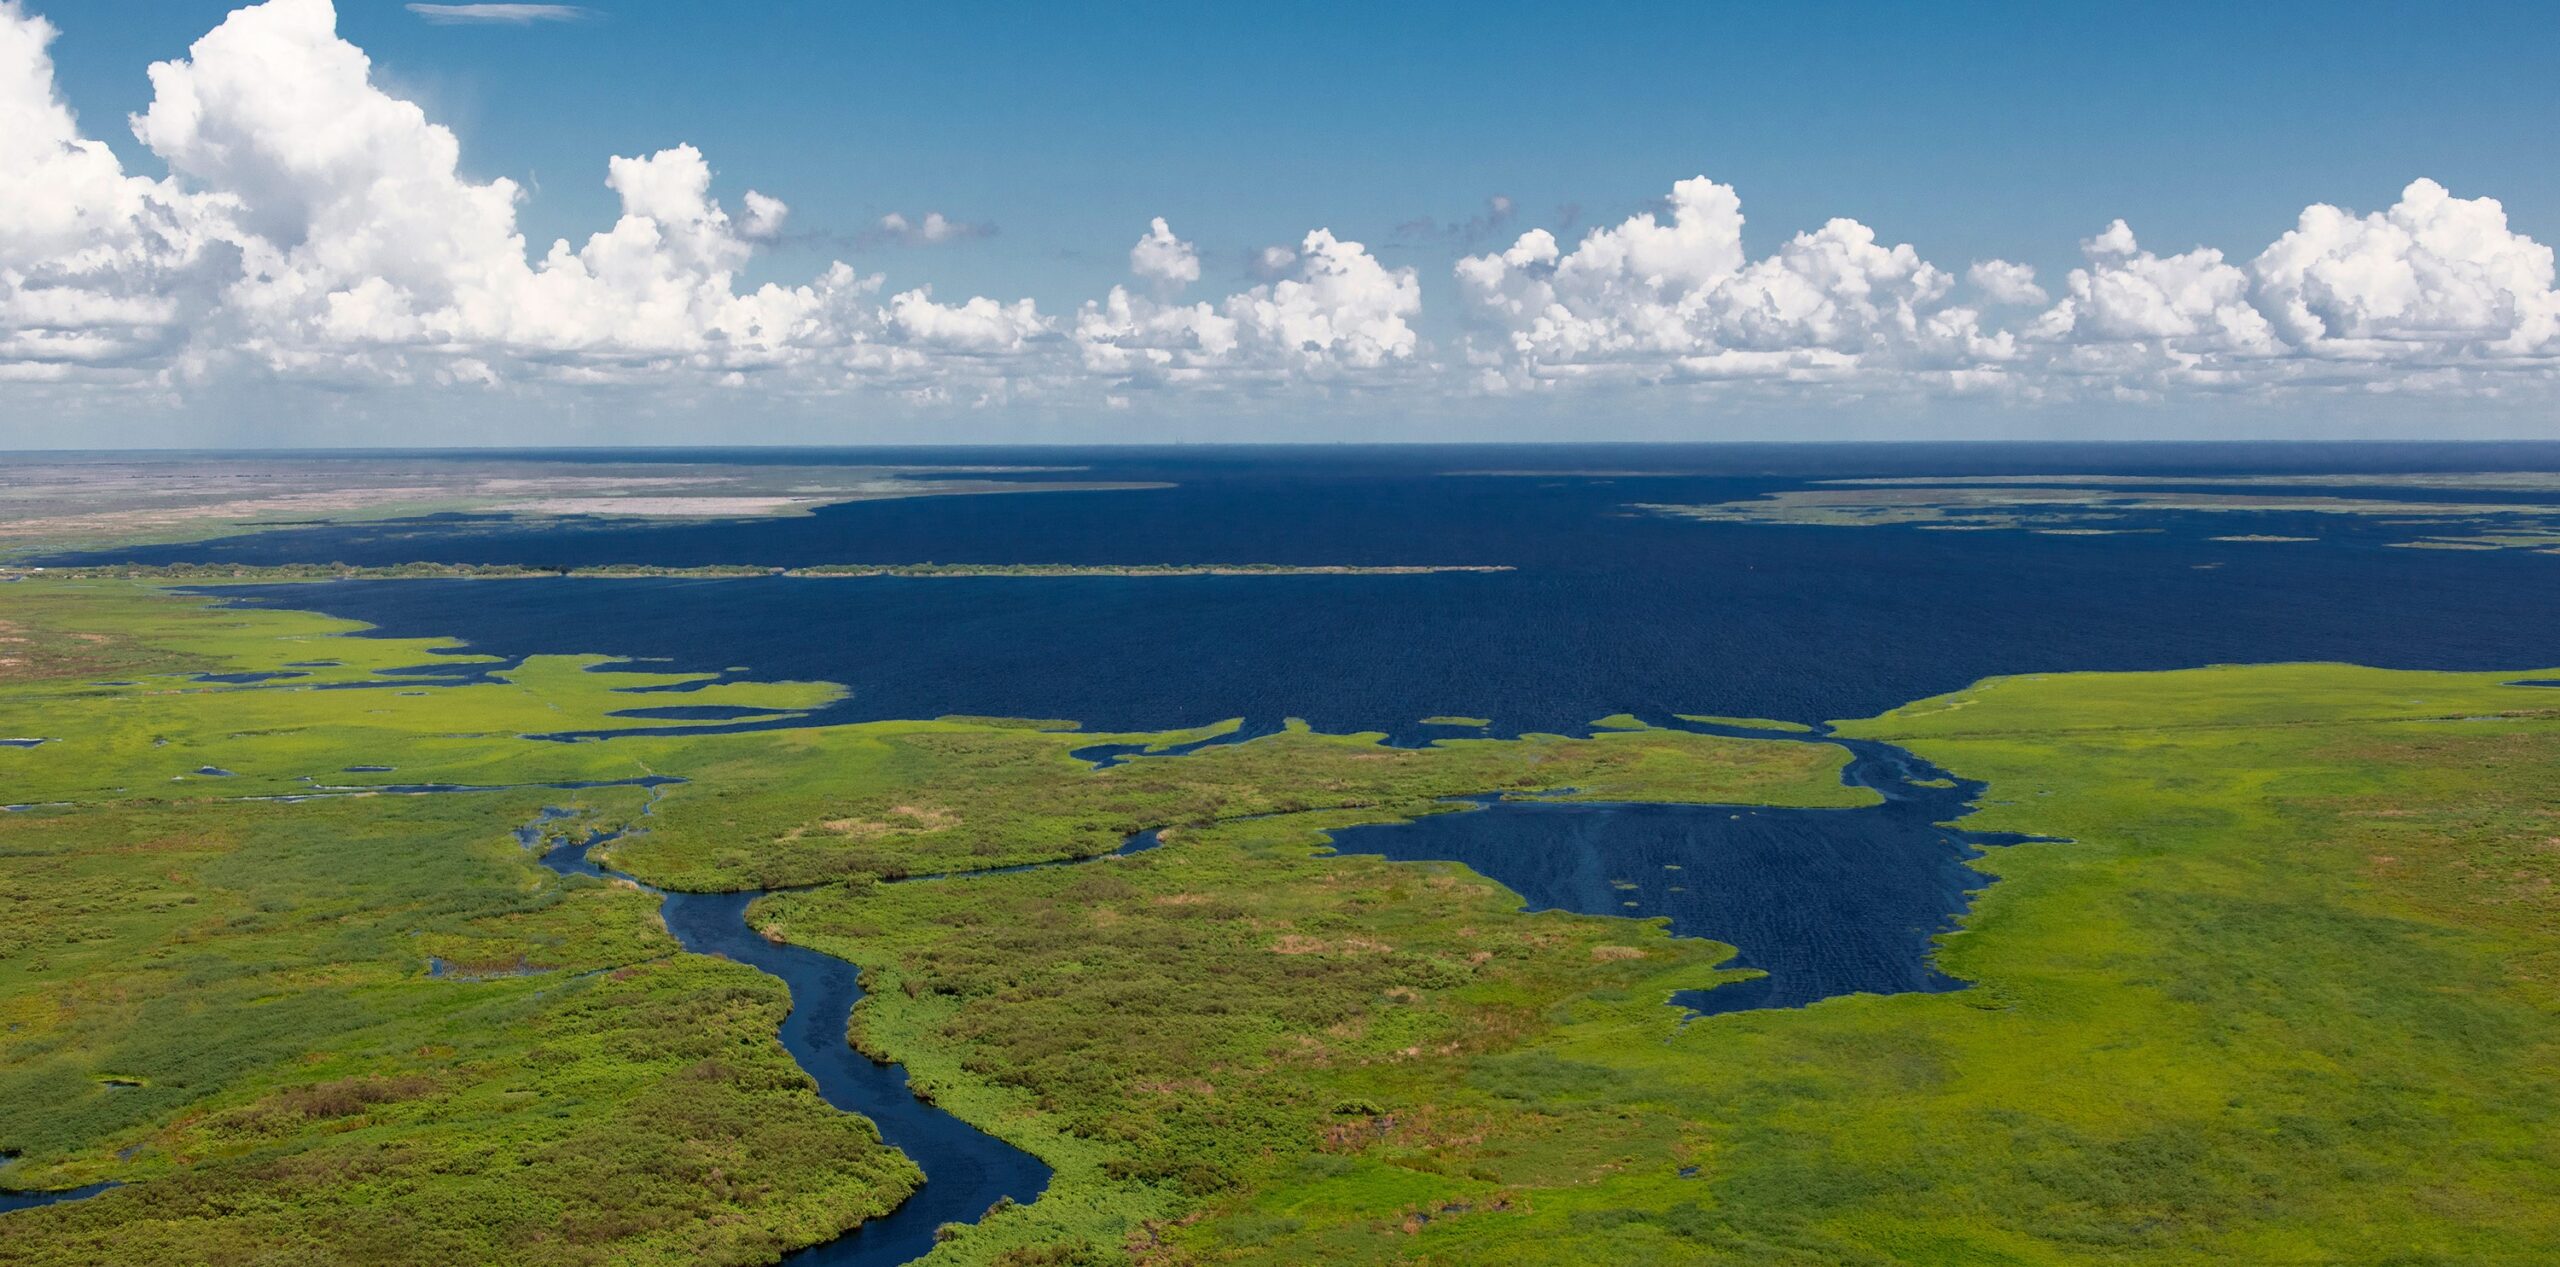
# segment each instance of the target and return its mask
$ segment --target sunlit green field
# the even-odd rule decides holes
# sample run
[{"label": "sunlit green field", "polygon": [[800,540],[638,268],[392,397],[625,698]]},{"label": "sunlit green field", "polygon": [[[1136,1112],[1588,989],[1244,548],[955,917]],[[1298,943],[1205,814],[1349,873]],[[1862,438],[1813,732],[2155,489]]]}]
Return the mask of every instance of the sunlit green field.
[{"label": "sunlit green field", "polygon": [[[2560,1259],[2560,789],[2560,691],[2505,685],[2518,677],[2294,666],[1997,680],[1842,728],[1901,744],[1991,788],[1974,826],[2068,837],[1984,857],[1987,889],[1941,961],[1974,989],[1687,1020],[1665,998],[1715,981],[1729,949],[1633,921],[1540,913],[1464,869],[1329,855],[1322,830],[1434,811],[1451,794],[1568,789],[1585,798],[1845,806],[1838,748],[1612,727],[1586,738],[1450,739],[1418,751],[1304,730],[1099,770],[1069,754],[1091,743],[1179,743],[984,718],[683,735],[614,712],[668,699],[621,689],[678,681],[584,658],[539,658],[466,684],[378,671],[470,658],[308,614],[228,610],[128,581],[0,584],[0,735],[49,741],[1,752],[0,866],[0,1142],[13,1188],[125,1181],[99,1198],[0,1217],[0,1262],[764,1262],[894,1205],[916,1174],[860,1120],[829,1110],[773,1038],[785,992],[756,971],[679,952],[641,891],[542,870],[513,831],[557,807],[550,832],[638,824],[609,859],[655,885],[708,890],[818,884],[758,905],[760,927],[862,964],[870,990],[851,1040],[908,1065],[920,1090],[1058,1168],[1048,1196],[955,1233],[934,1256],[950,1263],[2536,1263]],[[839,698],[833,684],[729,682],[679,697],[793,717]],[[1067,868],[894,882],[901,877],[1101,854],[1161,826],[1161,849]],[[348,789],[430,782],[486,790],[412,797]],[[295,665],[306,677],[238,685],[197,679]]]}]

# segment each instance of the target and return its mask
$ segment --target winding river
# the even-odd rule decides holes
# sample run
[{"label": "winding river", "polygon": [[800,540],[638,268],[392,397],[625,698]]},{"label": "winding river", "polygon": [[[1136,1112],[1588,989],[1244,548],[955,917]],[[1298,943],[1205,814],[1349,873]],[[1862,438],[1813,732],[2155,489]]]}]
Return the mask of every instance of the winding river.
[{"label": "winding river", "polygon": [[[1001,1198],[1028,1204],[1044,1191],[1052,1172],[1036,1158],[924,1101],[911,1092],[903,1066],[876,1063],[850,1047],[848,1018],[863,994],[856,965],[806,947],[770,941],[748,926],[747,909],[768,890],[708,894],[667,892],[639,886],[662,897],[661,914],[668,929],[688,952],[721,956],[756,968],[785,982],[792,1004],[778,1035],[791,1056],[816,1082],[821,1098],[837,1109],[871,1118],[884,1140],[906,1154],[928,1178],[900,1207],[835,1239],[794,1252],[783,1261],[802,1267],[879,1267],[910,1262],[929,1252],[943,1223],[973,1223]],[[542,854],[541,863],[557,872],[640,882],[594,863],[589,852],[620,834],[599,832],[559,843]],[[539,822],[520,833],[520,838],[538,839]]]}]

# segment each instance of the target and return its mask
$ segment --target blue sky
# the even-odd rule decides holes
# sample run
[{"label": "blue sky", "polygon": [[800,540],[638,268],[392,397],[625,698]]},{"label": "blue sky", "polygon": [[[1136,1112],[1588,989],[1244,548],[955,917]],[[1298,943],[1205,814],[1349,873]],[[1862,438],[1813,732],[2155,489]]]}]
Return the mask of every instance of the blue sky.
[{"label": "blue sky", "polygon": [[[2547,127],[2560,113],[2560,5],[1292,5],[713,5],[601,0],[575,21],[435,24],[387,0],[344,0],[336,33],[372,57],[372,84],[458,136],[461,180],[517,182],[516,224],[534,251],[611,227],[623,201],[603,184],[606,159],[695,145],[714,173],[707,193],[736,215],[749,187],[788,203],[788,226],[740,267],[741,285],[804,283],[839,257],[891,294],[929,283],[937,300],[1027,298],[1060,323],[1130,278],[1129,247],[1158,215],[1196,252],[1200,274],[1180,298],[1212,304],[1285,275],[1256,253],[1324,228],[1417,280],[1410,361],[1440,366],[1426,381],[1251,392],[1291,421],[1237,439],[1382,433],[1385,414],[1499,414],[1506,435],[1588,427],[1592,394],[1473,395],[1462,342],[1485,323],[1457,297],[1451,266],[1545,226],[1569,253],[1584,233],[1662,209],[1674,182],[1701,175],[1739,192],[1748,260],[1844,216],[1956,278],[1977,260],[2022,262],[2058,298],[2089,240],[2121,217],[2161,257],[2209,245],[2244,267],[2315,203],[2380,213],[2422,176],[2462,199],[2497,198],[2516,239],[2560,241],[2560,177]],[[2548,366],[2509,339],[2497,373],[2444,394],[2356,384],[2351,409],[2331,390],[2116,390],[1957,400],[1930,391],[1698,389],[1647,369],[1608,389],[1606,411],[1654,435],[1802,425],[1816,431],[2050,432],[2084,415],[2113,430],[2317,432],[2326,425],[2414,434],[2447,414],[2494,433],[2547,434]],[[188,0],[28,0],[61,34],[48,50],[59,96],[133,177],[162,178],[172,166],[122,123],[154,102],[146,66],[179,57],[237,6]],[[1199,417],[1235,412],[1233,393],[1195,392],[1181,404],[1104,385],[1032,390],[1025,372],[1003,391],[855,409],[880,438],[999,438],[1117,417],[1196,435]],[[440,407],[412,365],[381,383],[296,384],[274,367],[116,403],[112,385],[49,383],[30,402],[103,411],[153,439],[184,433],[153,410],[183,398],[201,415],[261,402],[303,419],[345,412],[410,418]],[[531,419],[578,410],[559,385],[508,373],[479,411]],[[980,230],[931,246],[893,240],[880,217],[934,213]],[[806,396],[773,392],[775,438],[812,439]],[[2423,366],[2472,376],[2479,356],[2431,345]],[[651,427],[682,427],[664,392]],[[1735,344],[1706,334],[1687,356]]]}]

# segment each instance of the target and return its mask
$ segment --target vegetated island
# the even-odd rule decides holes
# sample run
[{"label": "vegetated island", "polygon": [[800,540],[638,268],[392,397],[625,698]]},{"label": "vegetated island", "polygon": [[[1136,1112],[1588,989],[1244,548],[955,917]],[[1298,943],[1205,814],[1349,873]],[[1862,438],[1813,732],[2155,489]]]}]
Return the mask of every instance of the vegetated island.
[{"label": "vegetated island", "polygon": [[711,579],[1016,578],[1255,576],[1400,576],[1451,573],[1496,573],[1516,570],[1510,565],[1309,565],[1254,563],[1186,564],[847,564],[782,567],[741,565],[669,566],[626,564],[547,568],[523,565],[418,562],[385,566],[310,564],[251,566],[215,563],[0,568],[0,580],[123,580],[193,584],[262,583],[345,580],[416,580],[628,579],[639,578]]},{"label": "vegetated island", "polygon": [[[2364,519],[2458,544],[2425,548],[2554,550],[2560,546],[2560,504],[2346,497],[2299,492],[2289,485],[2270,490],[2204,492],[2163,490],[2147,485],[2048,486],[1989,479],[1969,482],[1847,483],[1769,493],[1749,499],[1699,504],[1635,503],[1633,511],[1704,522],[1831,527],[1905,527],[1934,531],[2022,531],[2051,536],[2092,536],[2161,531],[2159,518],[2137,521],[2132,516],[2311,514]],[[2303,539],[2271,534],[2230,534],[2214,540],[2271,541]],[[2465,537],[2446,536],[2447,530],[2467,530]],[[2412,483],[2411,488],[2454,487]]]}]

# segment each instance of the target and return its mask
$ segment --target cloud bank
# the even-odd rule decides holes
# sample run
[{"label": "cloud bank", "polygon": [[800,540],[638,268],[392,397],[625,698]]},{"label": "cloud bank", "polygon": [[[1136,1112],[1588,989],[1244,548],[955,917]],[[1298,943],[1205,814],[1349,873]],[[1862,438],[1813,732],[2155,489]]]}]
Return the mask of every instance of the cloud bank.
[{"label": "cloud bank", "polygon": [[2432,180],[2414,180],[2391,208],[2362,217],[2327,204],[2306,208],[2297,227],[2244,265],[2207,246],[2165,256],[2143,247],[2121,219],[2081,243],[2084,261],[2050,294],[2028,266],[1998,259],[1974,262],[1957,278],[1855,220],[1835,219],[1756,260],[1747,256],[1738,194],[1703,177],[1675,184],[1665,209],[1592,231],[1569,251],[1544,229],[1525,232],[1508,250],[1462,259],[1455,268],[1461,303],[1474,324],[1466,350],[1485,388],[1527,391],[1594,379],[1655,384],[1713,380],[2016,395],[2031,399],[2329,387],[2498,391],[2521,378],[2547,381],[2560,355],[2552,250],[2510,230],[2497,200],[2458,198]]},{"label": "cloud bank", "polygon": [[[1128,282],[1063,312],[1021,297],[945,297],[837,262],[794,284],[743,282],[756,252],[783,239],[791,207],[754,189],[723,205],[710,159],[687,143],[602,163],[620,216],[582,241],[527,242],[516,182],[464,177],[460,138],[379,83],[367,54],[339,36],[330,0],[272,0],[236,10],[178,59],[149,67],[152,101],[129,125],[166,175],[129,173],[61,99],[48,50],[56,29],[18,0],[0,0],[0,381],[133,389],[169,400],[235,380],[507,390],[628,384],[979,405],[1038,399],[1121,405],[1146,392],[1465,398],[1618,389],[1676,401],[1744,393],[1839,400],[1891,394],[2046,402],[2347,391],[2493,395],[2549,387],[2560,353],[2553,250],[2511,229],[2500,203],[2415,179],[2393,205],[2367,214],[2319,204],[2253,256],[2202,246],[2163,254],[2118,220],[2080,243],[2081,263],[2057,279],[2001,258],[1942,265],[1852,219],[1835,219],[1754,253],[1738,191],[1702,176],[1676,182],[1660,207],[1564,240],[1545,227],[1509,235],[1518,211],[1503,198],[1469,224],[1399,232],[1483,247],[1445,273],[1390,266],[1362,243],[1321,226],[1254,257],[1259,284],[1203,295],[1202,251],[1156,216],[1128,247]],[[988,235],[990,225],[891,213],[863,237],[925,247]],[[430,20],[528,22],[580,14],[570,5],[409,5]]]}]

